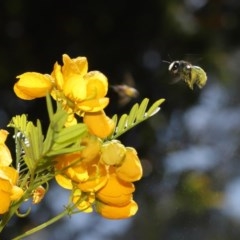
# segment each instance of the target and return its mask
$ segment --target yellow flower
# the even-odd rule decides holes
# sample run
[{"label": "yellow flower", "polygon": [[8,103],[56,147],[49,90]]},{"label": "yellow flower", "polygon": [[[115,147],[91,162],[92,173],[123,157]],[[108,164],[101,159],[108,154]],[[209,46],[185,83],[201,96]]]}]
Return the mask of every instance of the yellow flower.
[{"label": "yellow flower", "polygon": [[75,184],[79,189],[85,192],[93,192],[97,191],[105,185],[108,179],[107,166],[103,165],[104,164],[99,163],[99,158],[92,161],[81,161],[81,154],[74,153],[72,154],[68,154],[57,157],[55,167],[59,172],[55,177],[58,184],[64,188],[68,189],[72,189]]},{"label": "yellow flower", "polygon": [[108,89],[108,83],[107,79],[105,75],[98,71],[93,71],[87,72],[88,66],[87,59],[84,57],[79,57],[71,59],[67,54],[63,54],[63,64],[62,68],[58,63],[55,63],[53,71],[51,75],[55,81],[55,87],[52,92],[52,96],[58,101],[60,101],[65,109],[70,113],[76,113],[81,116],[86,112],[96,112],[101,110],[105,108],[109,103],[109,99],[105,97],[107,93]]},{"label": "yellow flower", "polygon": [[1,129],[0,132],[0,166],[9,166],[11,164],[12,160],[11,154],[8,148],[5,144],[5,143],[8,133],[6,130]]},{"label": "yellow flower", "polygon": [[104,217],[106,218],[113,219],[121,219],[128,218],[136,214],[138,207],[137,203],[133,200],[131,200],[128,204],[120,207],[119,206],[109,205],[104,203],[100,201],[96,201],[95,207],[96,205],[96,211]]},{"label": "yellow flower", "polygon": [[56,182],[62,187],[66,189],[72,189],[73,187],[72,180],[68,178],[61,174],[57,174],[55,177]]},{"label": "yellow flower", "polygon": [[2,214],[8,211],[10,206],[11,202],[12,201],[20,199],[23,194],[23,190],[17,186],[16,185],[18,177],[18,173],[14,168],[6,166],[2,166],[1,168],[0,166],[0,214]]},{"label": "yellow flower", "polygon": [[97,161],[92,162],[88,162],[86,165],[86,169],[89,177],[87,180],[83,181],[79,181],[77,186],[83,191],[86,192],[95,192],[102,188],[104,186],[105,186],[108,180],[108,171],[107,166],[102,164],[97,160]]},{"label": "yellow flower", "polygon": [[50,76],[46,74],[42,74],[35,72],[27,72],[16,77],[19,78],[19,79],[17,83],[15,83],[14,87],[14,91],[17,96],[22,99],[27,100],[31,100],[37,98],[43,97],[47,95],[48,92],[49,94],[53,86],[53,82],[52,81],[51,76]]},{"label": "yellow flower", "polygon": [[4,130],[0,130],[0,214],[2,214],[8,211],[9,207],[10,207],[11,201],[18,200],[23,194],[23,190],[17,186],[16,185],[19,176],[17,170],[8,166],[11,164],[12,160],[10,152],[8,148],[5,144],[6,138],[7,138],[8,132]]},{"label": "yellow flower", "polygon": [[57,174],[55,178],[58,184],[64,188],[68,189],[72,189],[73,187],[72,181],[76,181],[77,182],[81,180],[86,180],[88,179],[88,175],[87,170],[83,163],[81,161],[81,152],[75,152],[75,153],[60,155],[55,158],[55,168],[57,172]]},{"label": "yellow flower", "polygon": [[126,149],[126,153],[125,157],[120,166],[116,167],[116,173],[119,178],[125,181],[129,182],[133,182],[139,180],[142,176],[142,167],[136,151],[134,148],[127,147]]},{"label": "yellow flower", "polygon": [[67,54],[63,54],[63,67],[56,62],[54,65],[51,75],[43,74],[35,72],[27,72],[16,77],[19,79],[14,86],[14,90],[17,96],[22,99],[29,100],[46,96],[49,92],[55,100],[61,103],[63,107],[69,114],[66,125],[69,126],[77,123],[74,117],[74,114],[78,114],[79,116],[83,116],[85,112],[98,112],[103,110],[108,104],[110,99],[106,97],[108,89],[108,81],[106,76],[102,73],[98,71],[92,71],[88,72],[88,63],[85,57],[70,58]]},{"label": "yellow flower", "polygon": [[107,116],[106,115],[104,111],[98,111],[100,112],[89,113],[91,112],[86,112],[84,115],[83,120],[86,125],[87,125],[89,132],[98,137],[103,139],[109,136],[113,131],[115,127],[115,125],[114,121]]}]

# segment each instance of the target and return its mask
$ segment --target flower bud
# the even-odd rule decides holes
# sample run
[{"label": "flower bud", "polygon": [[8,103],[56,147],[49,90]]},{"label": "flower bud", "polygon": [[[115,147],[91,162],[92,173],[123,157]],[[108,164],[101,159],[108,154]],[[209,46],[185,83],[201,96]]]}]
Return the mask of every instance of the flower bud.
[{"label": "flower bud", "polygon": [[120,165],[122,162],[124,158],[126,153],[126,149],[125,146],[118,141],[116,140],[112,140],[112,141],[104,143],[102,146],[101,151],[101,160],[100,160],[103,164],[112,165]]},{"label": "flower bud", "polygon": [[51,90],[53,86],[53,84],[50,76],[46,74],[42,74],[34,72],[27,72],[18,76],[19,80],[14,86],[14,91],[17,96],[22,99],[26,100],[30,100],[46,96]]}]

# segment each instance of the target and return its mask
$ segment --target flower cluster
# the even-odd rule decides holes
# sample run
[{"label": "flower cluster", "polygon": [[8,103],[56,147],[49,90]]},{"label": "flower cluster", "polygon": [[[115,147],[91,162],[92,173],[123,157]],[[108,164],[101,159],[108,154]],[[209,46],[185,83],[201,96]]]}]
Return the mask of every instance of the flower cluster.
[{"label": "flower cluster", "polygon": [[[72,195],[73,202],[75,202],[80,210],[87,212],[92,212],[94,202],[96,211],[106,218],[116,219],[129,217],[135,214],[137,210],[137,205],[133,200],[132,195],[135,189],[133,182],[139,180],[142,175],[142,168],[135,149],[122,145],[119,141],[115,140],[103,143],[99,138],[89,134],[82,141],[82,143],[85,147],[81,152],[60,156],[56,160],[56,169],[60,171],[61,173],[56,176],[56,180],[62,187],[73,190]],[[61,171],[62,169],[66,169],[65,171]]]},{"label": "flower cluster", "polygon": [[18,76],[19,80],[14,86],[14,91],[19,98],[27,100],[43,97],[49,94],[69,113],[66,125],[67,126],[73,125],[77,123],[77,119],[75,118],[75,114],[83,117],[83,121],[87,124],[90,132],[95,135],[105,139],[114,129],[114,124],[106,115],[103,110],[108,105],[109,100],[106,96],[108,89],[108,84],[107,77],[99,71],[88,71],[88,63],[86,57],[79,57],[72,59],[66,54],[63,54],[63,67],[56,62],[51,75],[34,72],[28,72]]},{"label": "flower cluster", "polygon": [[107,218],[117,219],[130,217],[136,213],[137,209],[137,205],[133,200],[133,193],[135,189],[133,182],[139,180],[142,175],[142,168],[135,149],[130,147],[126,147],[117,140],[105,140],[113,131],[115,127],[115,123],[105,114],[104,109],[108,104],[109,100],[106,96],[108,88],[108,81],[106,76],[98,71],[88,71],[88,63],[86,57],[79,57],[72,59],[64,53],[63,58],[63,67],[55,62],[51,75],[34,72],[28,72],[16,77],[20,78],[13,88],[17,96],[23,99],[29,100],[50,94],[55,101],[69,114],[65,123],[66,128],[77,124],[77,116],[83,119],[83,123],[87,126],[87,131],[80,140],[80,144],[81,150],[65,154],[61,154],[54,157],[53,161],[56,174],[56,179],[60,186],[71,190],[71,198],[76,207],[82,211],[91,212],[94,206],[98,213]]},{"label": "flower cluster", "polygon": [[23,190],[19,187],[17,185],[18,177],[19,179],[18,171],[12,167],[10,167],[11,162],[12,164],[12,159],[11,154],[8,148],[5,144],[5,143],[8,133],[6,130],[0,130],[0,214],[2,214],[8,211],[10,206],[11,202],[17,200],[21,198],[23,194]]},{"label": "flower cluster", "polygon": [[135,126],[156,114],[159,110],[164,99],[159,99],[147,109],[149,98],[144,98],[140,104],[135,103],[128,114],[124,114],[119,118],[116,114],[110,119],[105,113],[105,109],[109,102],[107,95],[108,89],[108,79],[104,74],[98,71],[88,71],[88,63],[86,57],[71,58],[66,54],[62,54],[63,65],[55,63],[51,74],[44,74],[36,72],[27,72],[17,76],[17,80],[14,86],[14,91],[19,98],[29,100],[46,97],[47,108],[49,119],[49,124],[46,132],[42,131],[41,120],[35,122],[29,121],[26,114],[14,116],[7,126],[14,129],[15,153],[15,159],[13,160],[10,152],[5,143],[8,133],[5,129],[0,131],[0,233],[14,215],[22,217],[27,216],[30,212],[31,208],[22,214],[21,207],[25,201],[32,200],[31,204],[39,204],[50,189],[49,182],[54,179],[63,188],[69,190],[69,200],[62,212],[38,226],[20,235],[16,239],[22,239],[36,232],[57,221],[64,216],[80,212],[90,212],[95,211],[105,218],[114,219],[121,219],[128,218],[136,214],[138,207],[137,203],[133,200],[133,194],[135,190],[134,182],[141,179],[143,170],[137,152],[134,148],[125,146],[119,141],[118,137]]}]

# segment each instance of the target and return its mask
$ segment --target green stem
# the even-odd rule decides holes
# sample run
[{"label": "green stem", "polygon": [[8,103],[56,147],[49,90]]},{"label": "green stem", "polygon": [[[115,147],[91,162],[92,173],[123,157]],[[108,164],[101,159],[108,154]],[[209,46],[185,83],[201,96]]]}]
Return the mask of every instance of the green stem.
[{"label": "green stem", "polygon": [[21,205],[22,201],[20,201],[11,206],[10,210],[2,216],[2,218],[0,224],[0,234],[2,231],[13,216],[19,207]]},{"label": "green stem", "polygon": [[46,101],[48,113],[50,121],[51,121],[52,118],[54,114],[52,103],[50,94],[47,94],[46,97]]},{"label": "green stem", "polygon": [[25,232],[25,233],[18,236],[12,239],[13,240],[19,240],[23,239],[23,238],[28,236],[39,231],[52,224],[56,222],[65,216],[68,215],[69,209],[66,208],[65,210],[53,218],[36,227],[31,229],[31,230]]}]

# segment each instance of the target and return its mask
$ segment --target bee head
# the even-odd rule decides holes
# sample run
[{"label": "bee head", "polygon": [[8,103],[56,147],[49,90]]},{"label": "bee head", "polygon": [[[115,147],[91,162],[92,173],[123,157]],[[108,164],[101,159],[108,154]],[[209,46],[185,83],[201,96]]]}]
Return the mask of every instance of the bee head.
[{"label": "bee head", "polygon": [[168,68],[170,72],[174,73],[174,74],[178,73],[180,65],[180,61],[175,61],[171,63],[170,62],[169,68]]}]

